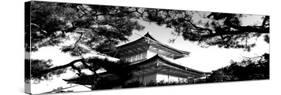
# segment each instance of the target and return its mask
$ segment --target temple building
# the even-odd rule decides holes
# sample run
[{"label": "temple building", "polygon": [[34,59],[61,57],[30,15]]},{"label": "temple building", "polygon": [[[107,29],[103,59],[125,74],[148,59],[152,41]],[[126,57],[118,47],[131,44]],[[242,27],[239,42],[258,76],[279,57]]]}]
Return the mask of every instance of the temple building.
[{"label": "temple building", "polygon": [[[179,63],[175,62],[175,60],[189,56],[190,52],[179,50],[164,44],[160,42],[155,39],[148,33],[142,37],[136,40],[126,44],[117,47],[115,51],[110,53],[111,57],[112,57],[129,62],[131,67],[134,68],[132,72],[133,75],[131,79],[126,82],[127,83],[133,82],[137,81],[145,85],[151,83],[160,83],[158,82],[169,83],[173,82],[180,83],[186,83],[193,82],[199,79],[205,78],[207,75],[207,73],[203,72],[184,66],[180,65]],[[83,85],[92,84],[87,82],[89,81],[87,80],[91,80],[92,76],[83,76],[85,77],[80,77],[64,80],[70,83],[82,84]],[[116,76],[110,74],[104,73],[103,72],[100,76],[109,80],[113,80],[116,79]]]},{"label": "temple building", "polygon": [[133,73],[134,77],[129,81],[138,81],[144,84],[146,84],[152,82],[187,82],[194,81],[194,80],[206,77],[206,73],[183,66],[175,62],[174,61],[181,58],[186,57],[190,54],[190,52],[179,50],[164,44],[160,42],[155,39],[148,33],[142,37],[136,40],[126,44],[117,47],[117,52],[115,56],[116,57],[122,60],[125,60],[131,63],[131,66],[140,68],[136,70],[135,69]]}]

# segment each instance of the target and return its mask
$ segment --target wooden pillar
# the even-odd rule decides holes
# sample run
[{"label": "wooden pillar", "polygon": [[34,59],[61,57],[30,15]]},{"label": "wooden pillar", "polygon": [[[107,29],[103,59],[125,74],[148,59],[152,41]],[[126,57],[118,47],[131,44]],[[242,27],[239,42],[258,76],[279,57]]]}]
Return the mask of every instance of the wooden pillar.
[{"label": "wooden pillar", "polygon": [[144,77],[144,73],[142,69],[141,73],[142,71],[142,82],[145,86]]},{"label": "wooden pillar", "polygon": [[169,73],[170,69],[168,67],[168,83],[170,82],[169,79],[169,75],[170,77]]}]

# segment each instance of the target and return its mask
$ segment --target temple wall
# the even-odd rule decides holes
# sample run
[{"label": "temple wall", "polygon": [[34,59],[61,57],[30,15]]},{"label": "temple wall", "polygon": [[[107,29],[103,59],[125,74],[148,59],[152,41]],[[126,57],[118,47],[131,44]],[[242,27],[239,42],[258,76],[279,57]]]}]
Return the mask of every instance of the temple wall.
[{"label": "temple wall", "polygon": [[158,82],[156,83],[163,82],[165,83],[170,82],[186,82],[188,81],[187,78],[184,78],[170,75],[158,73],[154,73],[156,74],[144,75],[146,76],[140,76],[136,77],[129,81],[130,82],[136,81],[136,80],[145,84],[147,84],[151,82]]},{"label": "temple wall", "polygon": [[146,53],[148,52],[142,52],[128,56],[124,56],[119,59],[125,60],[129,62],[134,62],[145,59],[147,55]]},{"label": "temple wall", "polygon": [[147,84],[151,82],[156,82],[156,74],[151,74],[153,75],[148,75],[144,76],[143,80],[141,77],[140,80],[142,80],[144,84]]},{"label": "temple wall", "polygon": [[187,82],[187,78],[184,78],[170,75],[158,73],[156,76],[156,81],[159,82],[163,81],[164,82]]},{"label": "temple wall", "polygon": [[130,82],[137,81],[141,82],[145,84],[147,84],[151,82],[156,82],[156,74],[149,74],[151,75],[139,76],[138,76],[129,81]]},{"label": "temple wall", "polygon": [[174,54],[173,54],[162,49],[159,49],[152,46],[151,45],[147,51],[147,58],[150,58],[156,55],[157,54],[162,56],[166,58],[173,59]]}]

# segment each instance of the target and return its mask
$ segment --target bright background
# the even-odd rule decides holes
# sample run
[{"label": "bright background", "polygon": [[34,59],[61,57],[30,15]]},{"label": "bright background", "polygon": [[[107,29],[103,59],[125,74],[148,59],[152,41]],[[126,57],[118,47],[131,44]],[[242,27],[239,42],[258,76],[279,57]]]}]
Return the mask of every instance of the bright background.
[{"label": "bright background", "polygon": [[[279,88],[281,78],[279,73],[280,72],[280,62],[278,53],[280,52],[280,48],[279,41],[281,41],[280,37],[280,33],[278,28],[280,27],[279,23],[281,15],[280,12],[281,7],[279,7],[281,3],[276,0],[247,0],[233,0],[229,1],[223,0],[194,0],[192,1],[184,0],[115,0],[47,0],[50,1],[72,2],[81,3],[95,4],[118,5],[129,6],[146,7],[157,8],[180,9],[187,10],[210,11],[240,13],[263,14],[269,14],[271,17],[271,32],[270,36],[271,52],[271,60],[270,64],[271,68],[271,76],[270,80],[260,81],[235,82],[229,83],[223,83],[205,84],[193,85],[181,86],[161,87],[148,88],[134,89],[110,90],[95,91],[93,92],[87,92],[79,93],[81,95],[152,95],[172,95],[170,94],[177,95],[195,94],[198,95],[214,95],[212,94],[221,95],[235,95],[239,94],[243,95],[247,94],[252,95],[263,95],[267,94],[269,95],[280,94]],[[24,73],[24,59],[24,1],[28,0],[6,0],[1,2],[1,13],[0,17],[1,29],[1,59],[1,78],[0,95],[24,95]],[[78,93],[72,93],[70,94],[57,94],[60,95],[77,95]]]}]

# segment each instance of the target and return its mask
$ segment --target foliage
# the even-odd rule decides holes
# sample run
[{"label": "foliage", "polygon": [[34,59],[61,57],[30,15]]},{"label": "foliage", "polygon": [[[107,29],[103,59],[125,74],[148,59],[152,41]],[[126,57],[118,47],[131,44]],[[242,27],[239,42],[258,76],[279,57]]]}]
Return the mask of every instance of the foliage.
[{"label": "foliage", "polygon": [[[269,16],[264,15],[260,15],[261,24],[253,25],[242,25],[242,17],[252,16],[254,15],[246,14],[237,14],[225,13],[188,11],[182,10],[160,9],[112,6],[91,5],[44,2],[32,2],[31,7],[31,34],[26,36],[31,35],[31,50],[35,50],[43,46],[50,45],[56,45],[61,42],[61,38],[65,38],[67,33],[76,33],[80,34],[81,38],[78,42],[98,51],[111,51],[115,45],[116,45],[121,41],[126,41],[128,36],[132,35],[132,30],[140,30],[144,28],[143,26],[139,25],[138,20],[143,20],[157,23],[159,25],[164,25],[168,28],[173,28],[178,35],[182,35],[184,39],[201,43],[201,44],[210,46],[217,45],[226,48],[243,48],[249,50],[256,45],[247,41],[253,37],[258,37],[262,34],[269,34]],[[265,35],[265,41],[268,42],[269,35]],[[202,18],[198,18],[198,15],[203,15]],[[77,47],[75,44],[70,47]],[[30,49],[28,46],[26,50]]]},{"label": "foliage", "polygon": [[[78,39],[77,43],[82,44],[90,48],[95,49],[102,46],[102,47],[116,45],[121,41],[126,41],[128,36],[132,35],[132,30],[140,30],[144,28],[144,27],[138,24],[136,20],[133,20],[134,16],[127,13],[128,9],[123,7],[105,6],[100,6],[98,5],[94,6],[90,6],[79,4],[58,3],[48,2],[31,2],[31,7],[30,14],[31,18],[30,25],[28,23],[27,26],[31,26],[31,34],[26,33],[27,37],[31,36],[31,46],[26,45],[26,51],[35,51],[39,48],[44,46],[53,45],[57,45],[62,42],[62,38],[67,38],[66,33],[74,33],[80,35],[79,39]],[[76,44],[71,47],[76,47]]]},{"label": "foliage", "polygon": [[[83,64],[82,68],[76,68],[75,71],[76,69],[80,73],[78,77],[70,79],[66,79],[69,83],[73,83],[83,85],[91,85],[91,89],[107,89],[122,85],[128,80],[132,77],[132,72],[133,68],[130,67],[128,62],[123,61],[113,62],[106,59],[102,60],[102,59],[95,58],[91,58],[86,60],[88,62]],[[81,72],[80,71],[83,69],[88,69],[95,73],[88,75],[84,74]],[[104,69],[106,72],[101,73],[97,73],[98,70],[102,70],[100,69]]]},{"label": "foliage", "polygon": [[[80,56],[94,50],[95,51],[103,52],[106,51],[113,50],[115,45],[122,41],[127,41],[133,30],[140,30],[144,28],[144,27],[138,24],[136,20],[133,20],[134,16],[127,12],[129,8],[110,6],[90,6],[79,4],[58,3],[48,2],[35,2],[31,2],[30,16],[30,24],[26,24],[26,27],[30,27],[31,29],[30,33],[25,33],[26,39],[32,41],[25,41],[25,47],[27,52],[36,52],[40,47],[58,45],[66,40],[72,39],[69,35],[74,35],[76,40],[73,44],[61,47],[62,52],[69,52],[73,56]],[[50,67],[46,62],[41,62],[42,68],[41,67],[38,69],[45,69],[43,74],[37,74],[45,77],[44,74],[51,71],[55,69]],[[78,61],[74,61],[62,66],[58,66],[55,70],[61,69],[68,67],[72,65]],[[40,78],[36,77],[30,76],[34,78]],[[30,37],[30,39],[27,38]]]},{"label": "foliage", "polygon": [[53,72],[47,73],[40,73],[43,71],[48,69],[52,67],[52,64],[49,63],[52,61],[48,60],[49,61],[41,60],[30,60],[26,59],[25,62],[26,69],[25,70],[26,75],[25,78],[27,79],[32,78],[30,79],[41,80],[45,80],[50,78],[54,75],[59,75],[65,72],[66,71],[62,69],[51,71]]},{"label": "foliage", "polygon": [[[146,13],[145,20],[155,22],[159,25],[164,25],[168,28],[174,28],[176,35],[182,35],[184,39],[189,41],[198,42],[203,46],[212,46],[216,45],[220,47],[229,48],[242,48],[246,50],[250,51],[250,48],[256,45],[247,40],[249,40],[254,37],[258,37],[262,34],[266,35],[265,41],[269,43],[269,36],[267,35],[269,32],[269,16],[264,15],[262,16],[256,15],[256,16],[248,14],[238,14],[226,13],[222,13],[210,12],[212,13],[204,12],[189,11],[181,10],[158,9],[143,9]],[[263,23],[256,23],[256,25],[243,25],[242,17],[248,17],[250,16],[257,17],[261,17],[260,20]],[[202,15],[202,18],[198,18],[199,15]]]},{"label": "foliage", "polygon": [[207,82],[217,82],[232,81],[249,80],[265,79],[269,79],[269,54],[265,54],[255,59],[247,59],[240,62],[234,62],[229,66],[213,71],[213,73],[207,78]]}]

